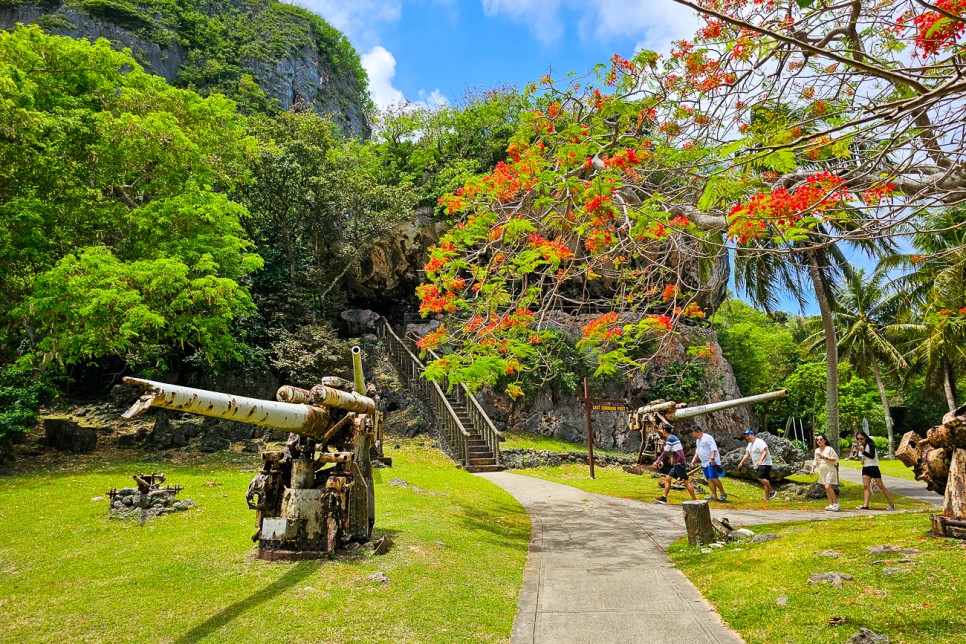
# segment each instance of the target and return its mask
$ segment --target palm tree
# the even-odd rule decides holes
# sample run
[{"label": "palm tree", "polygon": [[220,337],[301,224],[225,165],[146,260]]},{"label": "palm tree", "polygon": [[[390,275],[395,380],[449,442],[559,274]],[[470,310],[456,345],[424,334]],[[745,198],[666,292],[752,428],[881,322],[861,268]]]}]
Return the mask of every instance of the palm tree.
[{"label": "palm tree", "polygon": [[799,246],[803,251],[792,255],[762,254],[735,254],[735,286],[747,295],[752,302],[770,311],[776,306],[779,292],[784,291],[792,295],[804,309],[810,291],[814,294],[821,314],[827,366],[826,373],[826,433],[832,448],[839,452],[838,359],[838,345],[833,314],[834,295],[832,286],[839,275],[849,275],[853,268],[835,244],[804,249],[808,246]]},{"label": "palm tree", "polygon": [[956,375],[966,369],[966,315],[961,311],[966,311],[966,208],[943,210],[927,214],[924,218],[923,229],[939,232],[918,233],[912,238],[917,253],[893,256],[884,262],[884,266],[910,268],[911,272],[895,280],[895,289],[905,295],[905,315],[910,320],[896,327],[907,339],[911,347],[910,354],[925,372],[927,383],[942,387],[950,412],[957,407]]},{"label": "palm tree", "polygon": [[883,364],[888,369],[908,369],[909,365],[902,353],[889,338],[889,334],[895,332],[896,319],[901,300],[899,293],[886,294],[887,267],[881,265],[868,277],[862,268],[846,273],[843,281],[836,290],[837,305],[835,315],[835,320],[840,330],[838,348],[858,370],[863,377],[870,368],[876,381],[883,409],[889,445],[889,456],[893,455],[894,446],[892,420],[882,373]]}]

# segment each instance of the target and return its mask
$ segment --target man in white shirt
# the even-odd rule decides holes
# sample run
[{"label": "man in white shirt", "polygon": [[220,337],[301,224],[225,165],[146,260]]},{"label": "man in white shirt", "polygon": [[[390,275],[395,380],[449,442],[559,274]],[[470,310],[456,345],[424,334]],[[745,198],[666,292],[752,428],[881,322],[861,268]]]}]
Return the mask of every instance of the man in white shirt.
[{"label": "man in white shirt", "polygon": [[691,462],[692,468],[696,460],[700,459],[703,474],[708,483],[711,494],[705,499],[716,501],[727,501],[727,496],[721,480],[725,472],[721,467],[720,455],[715,440],[710,434],[705,433],[698,427],[693,430],[696,439],[695,448],[695,454]]},{"label": "man in white shirt", "polygon": [[745,431],[745,438],[748,443],[745,453],[739,462],[738,469],[741,469],[746,459],[750,457],[756,469],[756,477],[765,489],[765,501],[770,500],[777,494],[772,487],[770,483],[769,477],[773,462],[766,443],[762,439],[758,438],[753,430],[749,429]]}]

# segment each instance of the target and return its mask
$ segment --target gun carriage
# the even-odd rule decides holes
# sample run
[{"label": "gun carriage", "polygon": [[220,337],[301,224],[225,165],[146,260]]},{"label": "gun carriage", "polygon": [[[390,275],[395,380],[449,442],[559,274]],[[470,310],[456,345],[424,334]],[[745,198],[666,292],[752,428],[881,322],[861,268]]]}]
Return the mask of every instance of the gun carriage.
[{"label": "gun carriage", "polygon": [[639,465],[644,465],[648,461],[653,462],[664,448],[664,440],[660,430],[663,425],[673,425],[674,421],[688,419],[732,408],[780,398],[788,395],[784,389],[757,395],[702,405],[690,406],[672,401],[656,400],[630,413],[629,428],[642,434],[641,446],[637,461]]},{"label": "gun carriage", "polygon": [[354,382],[337,377],[327,377],[310,390],[285,385],[276,392],[276,401],[261,400],[128,377],[123,382],[146,389],[145,394],[121,417],[134,418],[153,406],[257,425],[290,432],[283,450],[263,452],[263,467],[250,484],[246,498],[250,508],[256,512],[256,531],[252,538],[258,545],[258,556],[265,560],[317,558],[328,554],[347,541],[369,541],[375,520],[375,504],[372,471],[372,457],[381,455],[381,431],[374,388],[363,381],[360,347],[352,347]]}]

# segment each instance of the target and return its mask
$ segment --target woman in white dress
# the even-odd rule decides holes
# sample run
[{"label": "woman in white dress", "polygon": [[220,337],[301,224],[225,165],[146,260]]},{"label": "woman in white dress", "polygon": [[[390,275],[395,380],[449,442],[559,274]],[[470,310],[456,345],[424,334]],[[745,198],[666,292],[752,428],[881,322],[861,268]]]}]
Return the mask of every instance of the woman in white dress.
[{"label": "woman in white dress", "polygon": [[836,513],[840,508],[833,485],[839,484],[837,472],[838,457],[835,451],[829,444],[828,438],[822,433],[815,437],[816,445],[813,461],[810,471],[810,475],[818,471],[818,483],[823,485],[830,504],[824,510]]}]

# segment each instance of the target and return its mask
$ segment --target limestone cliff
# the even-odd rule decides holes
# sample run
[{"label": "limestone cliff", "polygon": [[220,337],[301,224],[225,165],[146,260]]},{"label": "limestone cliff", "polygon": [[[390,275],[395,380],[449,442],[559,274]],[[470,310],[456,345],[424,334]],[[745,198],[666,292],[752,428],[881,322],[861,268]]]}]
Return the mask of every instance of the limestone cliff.
[{"label": "limestone cliff", "polygon": [[104,37],[119,48],[128,48],[146,70],[164,77],[169,83],[205,94],[219,92],[237,101],[244,112],[270,112],[298,106],[331,116],[345,134],[362,137],[369,136],[367,80],[356,52],[342,34],[309,10],[272,0],[57,0],[0,0],[0,28],[9,29],[19,23],[36,23],[49,33],[93,40]]}]

